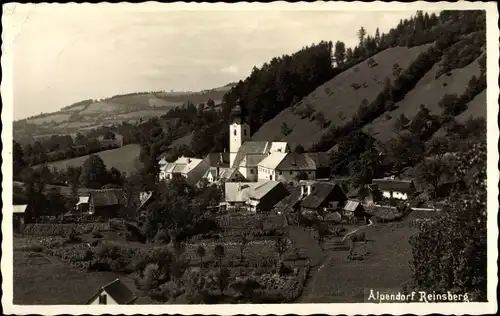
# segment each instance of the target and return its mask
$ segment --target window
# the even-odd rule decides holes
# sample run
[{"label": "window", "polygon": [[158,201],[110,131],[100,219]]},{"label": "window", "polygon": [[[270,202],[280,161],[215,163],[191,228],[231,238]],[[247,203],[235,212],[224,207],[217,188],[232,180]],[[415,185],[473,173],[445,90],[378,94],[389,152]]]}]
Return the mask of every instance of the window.
[{"label": "window", "polygon": [[106,294],[101,294],[99,297],[99,304],[107,304],[107,298]]},{"label": "window", "polygon": [[283,172],[279,171],[279,175],[282,175],[282,173]]},{"label": "window", "polygon": [[233,131],[234,136],[238,135],[237,134],[237,130],[235,128]]},{"label": "window", "polygon": [[250,173],[253,174],[254,174],[254,170],[252,169],[250,169]]},{"label": "window", "polygon": [[290,171],[290,175],[293,175],[293,171]]},{"label": "window", "polygon": [[248,130],[244,129],[244,136],[247,136],[247,131]]}]

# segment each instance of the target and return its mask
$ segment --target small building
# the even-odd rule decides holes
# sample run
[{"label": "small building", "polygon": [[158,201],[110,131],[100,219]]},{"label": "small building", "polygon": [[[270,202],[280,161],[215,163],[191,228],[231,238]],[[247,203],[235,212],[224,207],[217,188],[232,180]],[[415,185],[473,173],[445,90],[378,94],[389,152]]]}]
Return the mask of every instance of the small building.
[{"label": "small building", "polygon": [[227,210],[248,210],[252,212],[256,212],[269,211],[280,201],[289,194],[283,184],[277,181],[265,180],[261,180],[257,182],[225,182],[225,203]]},{"label": "small building", "polygon": [[21,233],[24,228],[25,222],[25,218],[27,206],[28,205],[25,204],[21,205],[13,205],[13,229],[14,233]]},{"label": "small building", "polygon": [[81,214],[90,212],[89,211],[89,195],[85,195],[83,196],[79,196],[79,200],[75,206],[75,212]]},{"label": "small building", "polygon": [[358,201],[348,200],[342,210],[343,210],[343,215],[346,217],[351,218],[355,217],[358,218],[362,218],[366,216],[367,214],[362,204]]},{"label": "small building", "polygon": [[299,210],[300,208],[300,202],[302,198],[301,188],[294,187],[293,189],[289,189],[289,195],[280,201],[275,205],[274,209],[277,213],[290,212],[294,212]]},{"label": "small building", "polygon": [[254,213],[270,211],[276,204],[284,198],[290,194],[282,183],[277,181],[267,181],[253,188],[248,202],[247,203],[250,211]]},{"label": "small building", "polygon": [[124,208],[126,204],[126,200],[125,195],[123,190],[119,189],[102,189],[100,190],[91,190],[89,197],[89,203],[88,213],[96,217],[103,217],[107,218],[116,217],[120,214],[120,211]]},{"label": "small building", "polygon": [[176,175],[180,175],[184,177],[189,184],[194,185],[198,183],[203,177],[206,172],[209,168],[209,164],[206,160],[202,159],[186,157],[183,156],[178,158],[175,162],[171,163],[166,162],[163,158],[159,163],[160,167],[159,177],[160,181],[170,180]]},{"label": "small building", "polygon": [[376,185],[376,187],[372,187],[372,189],[379,190],[383,198],[404,200],[408,199],[416,193],[414,182],[411,180],[400,180],[389,178],[387,179],[373,179],[372,184]]},{"label": "small building", "polygon": [[223,182],[234,182],[245,181],[245,179],[242,175],[237,168],[230,168],[210,167],[203,176],[201,180],[206,180],[208,184]]},{"label": "small building", "polygon": [[119,279],[117,279],[100,288],[92,297],[88,302],[88,305],[128,305],[132,304],[137,300],[137,296]]},{"label": "small building", "polygon": [[301,212],[306,213],[317,212],[321,214],[325,211],[337,210],[337,205],[342,205],[347,201],[347,197],[338,184],[329,182],[317,182],[301,181],[301,194],[303,197],[301,204]]},{"label": "small building", "polygon": [[293,181],[297,181],[297,177],[303,176],[303,179],[309,179],[311,180],[316,179],[316,165],[313,159],[312,159],[305,153],[299,153],[273,152],[258,164],[258,179],[265,179],[288,182]]}]

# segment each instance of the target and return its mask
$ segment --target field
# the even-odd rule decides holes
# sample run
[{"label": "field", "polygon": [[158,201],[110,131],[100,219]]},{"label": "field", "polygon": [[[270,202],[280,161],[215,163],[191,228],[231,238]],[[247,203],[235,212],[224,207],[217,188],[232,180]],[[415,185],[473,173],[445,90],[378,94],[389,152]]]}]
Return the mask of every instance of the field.
[{"label": "field", "polygon": [[60,114],[54,113],[56,114],[53,114],[41,117],[35,118],[28,120],[28,123],[33,124],[44,124],[49,123],[53,121],[57,123],[60,123],[68,120],[70,116],[70,114]]},{"label": "field", "polygon": [[[96,153],[101,157],[108,168],[114,167],[122,172],[131,173],[137,171],[140,166],[139,158],[140,146],[136,144],[131,144],[123,147]],[[88,157],[88,155],[80,157],[48,163],[48,166],[58,169],[65,169],[69,166],[73,166],[75,167],[82,166],[84,162]]]}]

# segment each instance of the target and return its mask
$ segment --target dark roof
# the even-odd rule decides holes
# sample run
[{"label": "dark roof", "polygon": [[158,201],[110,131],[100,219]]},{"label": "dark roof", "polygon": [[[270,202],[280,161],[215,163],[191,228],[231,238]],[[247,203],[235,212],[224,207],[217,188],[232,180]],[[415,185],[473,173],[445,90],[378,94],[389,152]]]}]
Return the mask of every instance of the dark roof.
[{"label": "dark roof", "polygon": [[300,202],[301,196],[301,192],[300,188],[295,187],[292,189],[288,191],[291,193],[275,205],[275,209],[279,211],[284,210],[291,208],[299,202]]},{"label": "dark roof", "polygon": [[125,198],[124,191],[120,189],[104,189],[100,190],[90,190],[90,199],[93,199],[94,206],[103,206],[120,205],[124,205],[126,200]]},{"label": "dark roof", "polygon": [[229,153],[227,152],[221,152],[219,153],[209,153],[205,158],[208,163],[211,167],[229,167],[230,160]]},{"label": "dark roof", "polygon": [[272,145],[272,142],[264,141],[247,141],[243,143],[239,149],[234,161],[233,166],[239,166],[247,154],[265,154],[269,153],[270,150]]},{"label": "dark roof", "polygon": [[306,154],[309,158],[313,160],[316,165],[316,168],[322,168],[329,167],[330,165],[330,154],[326,152],[318,152],[314,153],[308,153]]},{"label": "dark roof", "polygon": [[313,192],[309,195],[303,199],[301,205],[306,208],[317,209],[322,204],[323,204],[333,190],[337,187],[340,189],[337,184],[330,183],[324,182],[318,182],[313,184]]},{"label": "dark roof", "polygon": [[400,217],[401,215],[397,209],[396,207],[380,206],[370,206],[365,208],[366,213],[381,219],[390,220],[396,219]]},{"label": "dark roof", "polygon": [[281,170],[312,170],[316,169],[315,161],[306,154],[293,152],[294,153],[287,153],[285,157],[279,164],[277,167]]},{"label": "dark roof", "polygon": [[103,291],[106,291],[107,294],[111,296],[111,298],[119,304],[124,305],[133,303],[138,297],[125,285],[124,285],[120,279],[117,279],[100,288],[98,292],[88,301],[91,302]]},{"label": "dark roof", "polygon": [[384,179],[373,179],[372,184],[376,184],[378,189],[384,191],[389,191],[408,192],[414,190],[414,184],[412,180],[406,180]]}]

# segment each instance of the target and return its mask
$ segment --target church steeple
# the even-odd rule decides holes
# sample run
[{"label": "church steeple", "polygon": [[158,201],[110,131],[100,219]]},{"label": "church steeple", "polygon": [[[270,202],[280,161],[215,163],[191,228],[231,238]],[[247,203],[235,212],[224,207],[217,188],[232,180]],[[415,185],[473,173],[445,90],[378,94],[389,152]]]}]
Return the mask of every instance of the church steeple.
[{"label": "church steeple", "polygon": [[230,167],[237,167],[239,166],[233,166],[234,161],[239,150],[241,146],[245,141],[250,139],[250,126],[246,123],[244,119],[244,115],[240,100],[238,99],[236,102],[236,106],[232,109],[231,114],[231,123],[229,127],[229,133],[230,161]]}]

